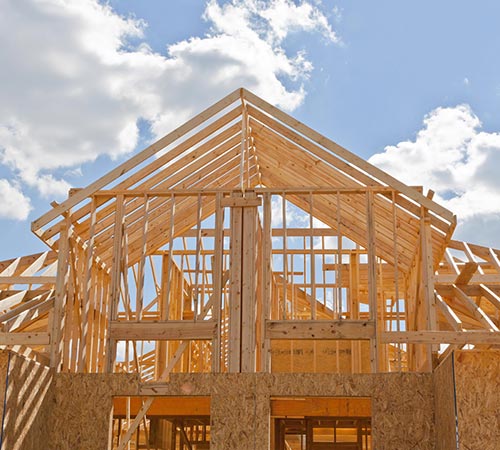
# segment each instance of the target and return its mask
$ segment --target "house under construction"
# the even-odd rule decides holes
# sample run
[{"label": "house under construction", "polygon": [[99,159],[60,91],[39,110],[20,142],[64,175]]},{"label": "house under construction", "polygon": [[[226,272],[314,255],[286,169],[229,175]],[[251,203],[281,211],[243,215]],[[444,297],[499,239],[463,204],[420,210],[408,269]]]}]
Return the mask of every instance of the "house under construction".
[{"label": "house under construction", "polygon": [[419,187],[407,186],[244,89],[238,89],[84,189],[71,189],[69,197],[32,223],[32,231],[49,246],[46,252],[0,262],[0,394],[2,417],[0,449],[163,450],[237,449],[312,450],[328,449],[347,450],[499,450],[500,439],[500,251],[452,239],[457,218]]}]

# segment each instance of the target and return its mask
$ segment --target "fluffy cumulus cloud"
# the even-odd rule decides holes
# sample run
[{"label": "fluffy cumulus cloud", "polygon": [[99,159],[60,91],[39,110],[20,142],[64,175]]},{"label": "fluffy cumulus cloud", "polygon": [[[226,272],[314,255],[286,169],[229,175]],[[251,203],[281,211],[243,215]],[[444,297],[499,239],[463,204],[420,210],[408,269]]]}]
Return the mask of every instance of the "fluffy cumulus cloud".
[{"label": "fluffy cumulus cloud", "polygon": [[394,146],[387,146],[383,152],[372,156],[369,161],[408,184],[421,185],[436,192],[435,200],[458,215],[459,223],[457,233],[460,238],[480,243],[495,242],[495,246],[500,246],[500,178],[497,171],[500,166],[500,133],[483,132],[481,122],[468,105],[435,109],[425,117],[422,128],[417,134],[415,140],[401,142]]},{"label": "fluffy cumulus cloud", "polygon": [[17,186],[5,179],[0,179],[0,199],[2,199],[0,211],[0,217],[17,220],[25,220],[27,217],[31,209],[31,204],[29,198],[26,197]]},{"label": "fluffy cumulus cloud", "polygon": [[77,167],[104,154],[113,158],[132,152],[139,141],[139,120],[149,124],[153,137],[158,137],[198,111],[239,86],[245,86],[285,109],[293,110],[303,101],[305,94],[304,83],[313,69],[304,52],[290,54],[285,50],[284,41],[290,33],[305,32],[316,33],[321,41],[337,42],[338,38],[316,2],[283,0],[234,0],[227,2],[207,1],[204,17],[210,27],[209,34],[166,45],[165,54],[154,53],[143,39],[144,22],[119,16],[109,7],[95,0],[25,0],[4,0],[0,17],[0,40],[5,44],[0,47],[0,136],[0,162],[18,184],[36,189],[44,197],[65,195],[69,185],[56,169]]}]

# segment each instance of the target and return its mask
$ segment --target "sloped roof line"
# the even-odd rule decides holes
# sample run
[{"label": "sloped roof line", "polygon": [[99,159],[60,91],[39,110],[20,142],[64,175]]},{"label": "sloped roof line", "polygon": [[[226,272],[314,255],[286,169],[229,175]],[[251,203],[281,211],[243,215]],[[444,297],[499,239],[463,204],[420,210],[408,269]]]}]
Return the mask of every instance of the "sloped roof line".
[{"label": "sloped roof line", "polygon": [[[320,186],[332,185],[332,181],[335,180],[335,187],[338,187],[340,191],[345,188],[354,187],[385,187],[356,168],[340,160],[333,162],[329,159],[324,158],[322,154],[318,154],[312,149],[313,143],[309,146],[305,147],[306,143],[302,141],[301,145],[288,138],[272,128],[259,123],[258,128],[254,127],[251,132],[255,132],[255,140],[263,145],[265,152],[260,145],[256,145],[258,155],[262,160],[271,159],[275,161],[274,165],[280,165],[280,162],[267,151],[272,147],[280,146],[280,151],[290,155],[293,154],[299,159],[307,160],[307,171],[304,172],[306,177],[319,170],[322,175],[317,179],[322,179],[326,180],[331,177],[330,182],[326,181]],[[413,215],[416,219],[420,217],[421,211],[419,206],[400,196],[396,196],[395,203],[403,209]],[[436,216],[431,216],[432,224],[438,229],[445,233],[449,230],[449,223]],[[385,193],[389,200],[392,201],[392,192]],[[286,165],[289,159],[285,159],[282,165]],[[309,182],[308,185],[320,185],[316,183]],[[302,159],[299,155],[303,155]]]},{"label": "sloped roof line", "polygon": [[373,165],[331,140],[284,112],[247,90],[243,88],[243,94],[245,99],[281,122],[344,159],[346,161],[360,168],[365,172],[402,193],[418,203],[446,219],[450,222],[456,222],[456,217],[452,212],[430,199],[415,189],[405,184]]},{"label": "sloped roof line", "polygon": [[73,195],[63,202],[32,222],[32,231],[36,232],[42,227],[80,202],[84,200],[90,195],[126,173],[164,148],[200,125],[240,98],[241,93],[241,89],[237,89],[205,110],[183,124],[128,160],[113,169],[105,175]]},{"label": "sloped roof line", "polygon": [[[393,188],[418,205],[425,207],[440,219],[450,222],[451,227],[444,231],[448,235],[456,222],[455,216],[449,211],[423,195],[417,190],[402,183],[330,140],[261,99],[246,89],[236,90],[144,150],[131,158],[85,188],[77,191],[66,200],[43,215],[32,223],[32,230],[46,242],[57,233],[56,228],[49,229],[48,235],[40,229],[75,206],[150,158],[163,149],[203,125],[196,135],[218,136],[224,133],[220,117],[205,126],[206,122],[236,102],[243,100],[243,103],[222,117],[228,117],[226,124],[241,117],[244,121],[246,103],[251,116],[254,111],[257,121],[269,116],[268,124],[270,128],[281,126],[290,131],[293,142],[295,135],[316,145],[317,151],[337,159],[337,164],[344,164],[344,169],[352,165],[353,173],[345,175],[352,178],[357,183],[372,185],[370,181],[373,177],[374,185],[386,185]],[[172,155],[168,152],[166,157],[157,159],[135,173],[119,184],[130,187],[141,180],[137,177],[147,167],[147,176],[159,169],[168,170],[167,162],[175,159],[173,150]],[[193,140],[189,136],[177,146],[177,157],[189,151],[189,143]],[[306,152],[311,150],[296,142],[297,147]],[[149,182],[147,178],[141,185]],[[314,155],[320,159],[325,159],[318,155]],[[331,166],[331,161],[324,161]],[[356,173],[361,177],[356,180]]]},{"label": "sloped roof line", "polygon": [[[114,188],[118,190],[127,189],[133,184],[141,183],[133,189],[141,190],[168,189],[180,182],[195,171],[192,167],[196,166],[196,171],[201,170],[200,166],[206,167],[212,160],[216,160],[231,147],[239,145],[235,142],[240,140],[241,123],[237,122],[236,124],[225,129],[214,137],[188,152],[190,143],[197,143],[194,136],[175,147],[171,151],[155,160],[146,167],[133,174]],[[104,207],[98,212],[99,222],[105,216],[114,214],[115,208],[113,203],[103,207],[107,199],[103,197],[96,201],[95,208]],[[87,204],[72,212],[72,220],[80,220],[89,214],[91,206]],[[60,228],[56,225],[48,228],[40,234],[41,239],[46,241],[56,235]],[[167,170],[170,172],[166,175],[164,171],[153,173],[165,165],[168,164]],[[138,179],[137,174],[143,174],[146,168],[146,178]]]}]

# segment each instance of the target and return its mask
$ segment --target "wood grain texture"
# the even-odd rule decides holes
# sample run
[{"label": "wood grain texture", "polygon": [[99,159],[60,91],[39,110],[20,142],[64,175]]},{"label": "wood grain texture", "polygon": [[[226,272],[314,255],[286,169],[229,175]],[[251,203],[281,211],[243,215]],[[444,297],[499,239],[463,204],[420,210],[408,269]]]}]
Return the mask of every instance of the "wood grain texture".
[{"label": "wood grain texture", "polygon": [[53,404],[52,379],[52,371],[45,366],[12,352],[5,351],[0,353],[0,393],[2,417],[5,400],[6,412],[4,418],[2,438],[2,449],[17,450],[36,450],[44,447],[48,442],[47,430],[50,422],[50,412]]},{"label": "wood grain texture", "polygon": [[456,450],[456,429],[455,406],[454,380],[453,373],[453,353],[442,362],[434,372],[433,380],[434,388],[434,401],[435,415],[436,437],[436,450]]},{"label": "wood grain texture", "polygon": [[457,401],[459,444],[461,449],[474,450],[498,450],[500,443],[500,351],[496,350],[488,351],[455,351],[455,377]]}]

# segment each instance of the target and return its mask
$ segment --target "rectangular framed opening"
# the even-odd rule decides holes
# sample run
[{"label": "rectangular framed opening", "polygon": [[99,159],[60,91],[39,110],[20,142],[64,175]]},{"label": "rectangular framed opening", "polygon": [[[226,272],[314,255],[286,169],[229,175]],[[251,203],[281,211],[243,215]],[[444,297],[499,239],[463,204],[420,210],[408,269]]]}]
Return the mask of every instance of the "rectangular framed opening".
[{"label": "rectangular framed opening", "polygon": [[371,425],[371,399],[366,397],[283,397],[271,399],[271,450],[321,450],[325,449],[348,450],[372,450]]},{"label": "rectangular framed opening", "polygon": [[[120,449],[135,450],[143,449],[168,450],[204,450],[210,448],[211,427],[210,414],[210,397],[114,397],[113,402],[113,419],[110,433],[112,442],[110,449],[116,450]],[[141,415],[147,405],[146,415]]]}]

